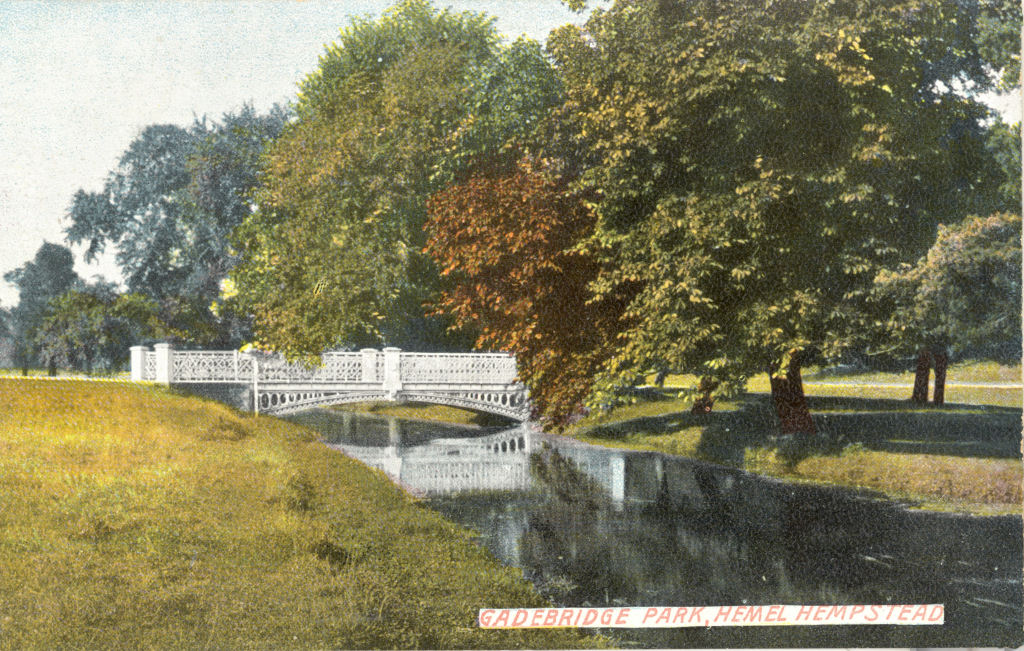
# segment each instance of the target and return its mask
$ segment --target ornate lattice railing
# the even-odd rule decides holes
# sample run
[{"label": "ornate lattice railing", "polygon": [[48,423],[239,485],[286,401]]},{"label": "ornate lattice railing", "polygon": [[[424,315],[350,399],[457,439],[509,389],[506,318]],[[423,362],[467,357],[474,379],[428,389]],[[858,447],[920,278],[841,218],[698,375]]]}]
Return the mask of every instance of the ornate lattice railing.
[{"label": "ornate lattice railing", "polygon": [[410,384],[425,383],[458,384],[513,384],[516,379],[516,365],[515,358],[509,354],[492,353],[454,354],[448,353],[401,353],[401,382]]},{"label": "ornate lattice railing", "polygon": [[[282,355],[228,351],[175,350],[167,346],[158,346],[156,353],[137,347],[139,358],[133,357],[133,367],[136,379],[171,383],[261,383],[345,384],[390,383],[391,387],[405,384],[470,385],[510,385],[516,383],[516,362],[512,355],[499,353],[408,353],[393,349],[325,353],[319,366],[288,362]],[[254,379],[254,369],[259,370]]]},{"label": "ornate lattice railing", "polygon": [[239,354],[232,351],[172,351],[170,358],[170,378],[172,382],[182,383],[229,382],[243,382],[239,372]]},{"label": "ornate lattice railing", "polygon": [[288,363],[284,358],[276,356],[260,357],[259,362],[259,381],[264,382],[341,383],[378,382],[376,354],[371,365],[371,375],[364,374],[364,353],[349,353],[333,352],[322,355],[322,366],[310,366],[300,363]]},{"label": "ornate lattice railing", "polygon": [[156,353],[152,352],[144,352],[144,362],[143,375],[142,379],[149,381],[156,381]]}]

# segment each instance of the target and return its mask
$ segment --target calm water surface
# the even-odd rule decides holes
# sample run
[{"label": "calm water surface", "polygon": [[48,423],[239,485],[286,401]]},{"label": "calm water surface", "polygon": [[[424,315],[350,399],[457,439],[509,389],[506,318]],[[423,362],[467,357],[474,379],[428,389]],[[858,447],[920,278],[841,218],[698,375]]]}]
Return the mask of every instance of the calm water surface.
[{"label": "calm water surface", "polygon": [[853,491],[780,483],[728,468],[665,455],[613,450],[515,428],[474,428],[318,410],[290,417],[321,432],[327,444],[382,470],[410,491],[430,498],[427,503],[446,517],[479,532],[479,541],[503,562],[521,568],[525,577],[560,606],[681,606],[763,604],[945,603],[945,626],[805,626],[697,629],[649,629],[605,631],[626,647],[759,646],[1019,646],[1024,643],[1022,631],[1022,524],[1019,516],[981,518],[915,511]]}]

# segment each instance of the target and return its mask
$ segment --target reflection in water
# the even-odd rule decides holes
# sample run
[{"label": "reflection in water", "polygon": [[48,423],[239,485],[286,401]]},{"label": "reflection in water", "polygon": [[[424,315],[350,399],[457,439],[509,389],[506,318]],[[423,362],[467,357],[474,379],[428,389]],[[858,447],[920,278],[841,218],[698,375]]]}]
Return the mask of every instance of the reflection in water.
[{"label": "reflection in water", "polygon": [[415,493],[432,496],[431,505],[446,516],[480,532],[480,539],[500,560],[518,566],[539,589],[561,605],[670,605],[920,603],[946,603],[946,626],[864,626],[619,630],[612,633],[624,644],[665,647],[708,646],[918,646],[973,645],[1016,646],[1022,644],[1021,521],[1019,517],[978,518],[914,511],[845,490],[788,484],[760,478],[732,469],[675,457],[598,448],[521,429],[487,430],[320,411],[294,417],[322,432],[328,444],[381,469]]}]

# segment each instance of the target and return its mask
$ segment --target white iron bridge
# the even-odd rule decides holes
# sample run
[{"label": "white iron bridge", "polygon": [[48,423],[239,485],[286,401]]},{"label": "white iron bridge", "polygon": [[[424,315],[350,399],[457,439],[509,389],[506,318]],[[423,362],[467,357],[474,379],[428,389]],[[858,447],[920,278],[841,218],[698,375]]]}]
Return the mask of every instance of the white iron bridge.
[{"label": "white iron bridge", "polygon": [[168,344],[156,344],[152,351],[142,346],[131,347],[131,377],[133,381],[150,381],[167,385],[222,384],[246,385],[250,389],[252,410],[258,413],[282,415],[313,408],[346,403],[376,401],[417,402],[447,405],[501,415],[517,421],[528,421],[531,412],[527,389],[517,379],[516,361],[513,355],[505,353],[427,353],[405,352],[397,348],[365,349],[355,352],[329,352],[322,354],[319,366],[290,362],[280,355],[256,352],[177,350]]}]

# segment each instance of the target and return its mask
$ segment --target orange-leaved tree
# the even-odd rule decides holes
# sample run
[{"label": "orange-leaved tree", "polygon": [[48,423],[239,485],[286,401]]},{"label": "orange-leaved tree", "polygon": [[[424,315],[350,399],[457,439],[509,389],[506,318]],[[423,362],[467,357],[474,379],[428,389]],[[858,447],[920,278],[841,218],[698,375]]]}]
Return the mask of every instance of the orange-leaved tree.
[{"label": "orange-leaved tree", "polygon": [[536,416],[556,426],[563,426],[577,414],[602,363],[608,359],[626,301],[614,296],[591,302],[588,286],[598,273],[597,262],[590,256],[575,249],[575,245],[592,231],[594,220],[582,197],[570,191],[564,179],[551,178],[532,163],[523,160],[514,170],[489,174],[481,173],[434,195],[428,204],[427,251],[438,264],[445,286],[434,308],[454,318],[456,327],[472,328],[478,331],[477,348],[509,351],[516,355],[521,380],[529,387]]}]

